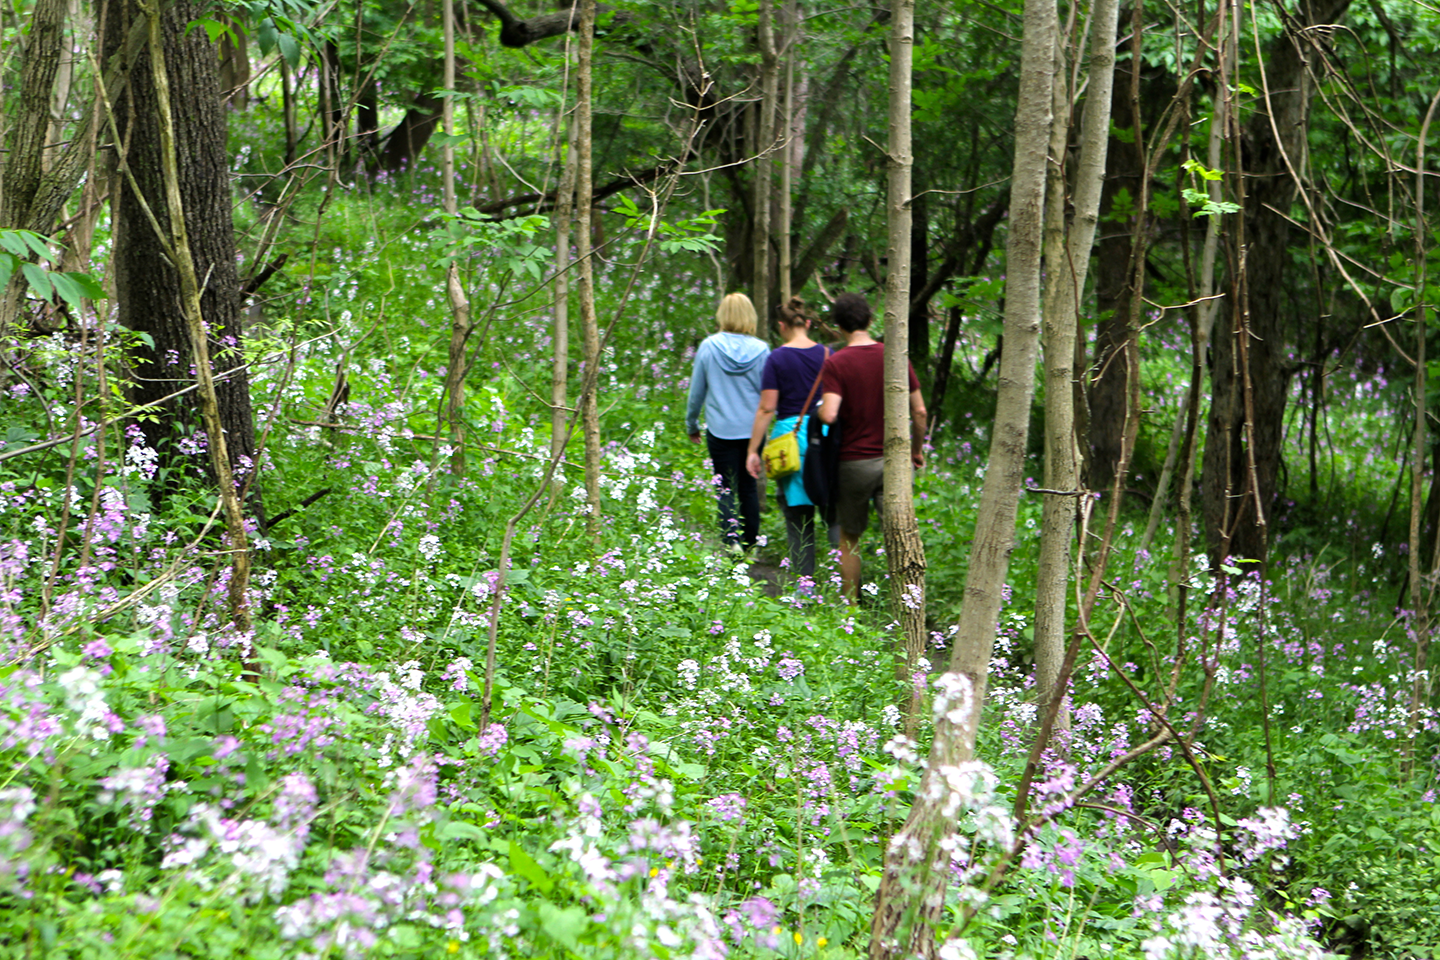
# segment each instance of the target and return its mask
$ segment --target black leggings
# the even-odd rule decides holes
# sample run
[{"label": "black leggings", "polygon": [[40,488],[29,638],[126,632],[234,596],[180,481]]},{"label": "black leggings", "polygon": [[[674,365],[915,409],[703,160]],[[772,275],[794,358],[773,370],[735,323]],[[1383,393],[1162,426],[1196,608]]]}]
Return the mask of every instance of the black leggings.
[{"label": "black leggings", "polygon": [[722,534],[728,544],[737,544],[747,549],[755,545],[760,527],[760,508],[757,482],[746,470],[749,439],[719,439],[707,431],[707,444],[714,470],[717,475],[718,518]]}]

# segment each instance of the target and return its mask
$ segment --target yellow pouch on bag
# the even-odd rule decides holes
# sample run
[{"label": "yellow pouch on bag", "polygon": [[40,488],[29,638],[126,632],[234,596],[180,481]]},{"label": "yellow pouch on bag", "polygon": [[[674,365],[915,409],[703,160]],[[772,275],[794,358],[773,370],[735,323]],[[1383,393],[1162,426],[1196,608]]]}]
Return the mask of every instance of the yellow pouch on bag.
[{"label": "yellow pouch on bag", "polygon": [[773,479],[783,478],[797,472],[800,467],[800,453],[797,435],[798,431],[791,430],[771,439],[764,446],[762,455],[765,462],[767,474]]},{"label": "yellow pouch on bag", "polygon": [[[770,439],[763,447],[762,454],[768,476],[773,479],[780,479],[791,475],[799,471],[801,467],[799,436],[800,429],[806,422],[806,416],[813,413],[811,406],[823,372],[823,360],[822,370],[818,372],[793,429]],[[825,348],[825,358],[829,359],[830,351]]]}]

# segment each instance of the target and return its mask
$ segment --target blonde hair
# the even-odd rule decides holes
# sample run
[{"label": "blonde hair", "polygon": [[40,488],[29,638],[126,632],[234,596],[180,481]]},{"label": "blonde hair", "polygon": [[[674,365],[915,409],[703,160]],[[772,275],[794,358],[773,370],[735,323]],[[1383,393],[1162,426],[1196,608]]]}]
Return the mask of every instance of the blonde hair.
[{"label": "blonde hair", "polygon": [[721,331],[754,336],[757,328],[757,314],[749,297],[742,293],[732,293],[725,296],[721,301],[716,315]]}]

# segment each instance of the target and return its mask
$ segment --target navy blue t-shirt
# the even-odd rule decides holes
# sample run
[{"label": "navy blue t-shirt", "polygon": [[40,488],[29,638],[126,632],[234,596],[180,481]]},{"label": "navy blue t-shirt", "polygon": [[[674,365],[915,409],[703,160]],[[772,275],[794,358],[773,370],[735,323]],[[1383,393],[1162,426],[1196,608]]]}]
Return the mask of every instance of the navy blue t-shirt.
[{"label": "navy blue t-shirt", "polygon": [[[777,418],[799,416],[826,357],[826,347],[818,344],[808,348],[781,347],[772,351],[764,365],[761,381],[761,390],[778,390]],[[812,410],[822,397],[823,385],[815,388],[811,404]]]}]

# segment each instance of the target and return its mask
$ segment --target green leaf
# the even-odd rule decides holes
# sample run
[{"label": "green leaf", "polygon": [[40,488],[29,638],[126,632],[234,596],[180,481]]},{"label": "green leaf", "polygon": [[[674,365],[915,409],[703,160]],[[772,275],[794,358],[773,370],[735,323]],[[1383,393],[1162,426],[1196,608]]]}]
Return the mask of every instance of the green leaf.
[{"label": "green leaf", "polygon": [[22,271],[28,282],[30,290],[34,295],[53,303],[54,288],[49,273],[34,263],[23,263]]},{"label": "green leaf", "polygon": [[1194,159],[1188,159],[1182,165],[1183,169],[1193,174],[1200,176],[1206,180],[1211,181],[1219,181],[1223,179],[1223,172],[1218,170],[1211,170],[1207,168]]},{"label": "green leaf", "polygon": [[298,68],[301,54],[301,49],[295,38],[287,33],[280,33],[276,39],[282,56],[287,64],[293,69]]},{"label": "green leaf", "polygon": [[54,256],[48,245],[46,238],[30,231],[17,231],[25,243],[36,256],[47,262],[53,262]]},{"label": "green leaf", "polygon": [[73,275],[57,272],[51,272],[49,277],[54,289],[72,310],[79,311],[82,306],[82,301],[86,295],[83,287],[73,279]]},{"label": "green leaf", "polygon": [[449,713],[452,720],[463,729],[472,731],[476,729],[476,724],[472,716],[473,708],[472,702],[468,700],[462,700],[451,706]]},{"label": "green leaf", "polygon": [[259,23],[257,30],[256,37],[262,55],[268,55],[275,47],[278,40],[279,32],[273,18],[267,17]]},{"label": "green leaf", "polygon": [[212,19],[200,19],[189,22],[186,26],[184,35],[188,37],[192,30],[198,26],[204,30],[212,44],[217,42],[220,37],[227,34],[231,34],[230,28],[225,24]]},{"label": "green leaf", "polygon": [[472,840],[479,841],[484,840],[487,835],[485,831],[475,824],[465,821],[456,820],[448,822],[440,829],[440,837],[441,841],[456,840]]},{"label": "green leaf", "polygon": [[588,924],[588,918],[583,908],[576,906],[562,908],[549,903],[540,903],[536,909],[540,916],[542,929],[555,940],[572,951],[579,951],[579,936]]},{"label": "green leaf", "polygon": [[87,273],[71,271],[63,275],[75,282],[81,289],[83,296],[92,299],[99,299],[104,297],[104,290],[101,284]]},{"label": "green leaf", "polygon": [[554,883],[540,864],[536,861],[518,844],[512,840],[509,845],[509,852],[510,872],[519,875],[543,893],[548,894],[554,887]]},{"label": "green leaf", "polygon": [[2,291],[8,284],[19,261],[16,257],[8,254],[0,257],[0,291]]}]

